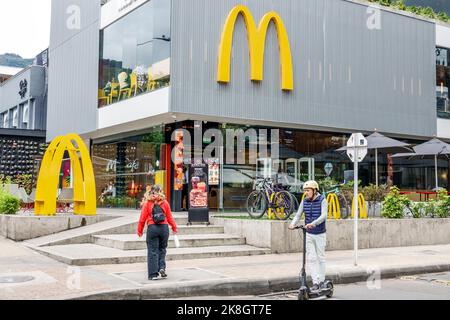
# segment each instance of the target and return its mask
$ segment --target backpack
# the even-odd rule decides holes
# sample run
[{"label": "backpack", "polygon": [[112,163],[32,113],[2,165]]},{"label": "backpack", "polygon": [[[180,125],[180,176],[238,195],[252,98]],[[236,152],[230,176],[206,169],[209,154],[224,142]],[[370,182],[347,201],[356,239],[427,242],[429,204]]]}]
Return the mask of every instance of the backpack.
[{"label": "backpack", "polygon": [[163,209],[159,205],[155,203],[153,207],[152,214],[152,218],[154,223],[156,224],[160,224],[164,222],[166,218]]}]

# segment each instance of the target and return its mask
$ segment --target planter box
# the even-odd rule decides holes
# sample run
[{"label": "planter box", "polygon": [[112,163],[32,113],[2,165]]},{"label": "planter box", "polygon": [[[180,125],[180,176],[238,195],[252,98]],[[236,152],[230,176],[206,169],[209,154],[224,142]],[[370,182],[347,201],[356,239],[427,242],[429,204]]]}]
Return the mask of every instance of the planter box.
[{"label": "planter box", "polygon": [[[358,220],[358,240],[360,249],[428,245],[450,244],[450,219],[435,219],[424,218],[420,219],[378,219]],[[302,230],[292,231],[288,229],[289,223],[281,221],[226,219],[214,216],[213,223],[219,225],[223,225],[226,233],[232,234],[246,238],[247,244],[258,247],[269,248],[275,253],[290,253],[302,251]],[[353,250],[353,229],[354,221],[350,220],[327,220],[327,250]]]},{"label": "planter box", "polygon": [[0,215],[0,236],[16,241],[23,241],[64,231],[100,222],[114,218],[113,216],[102,215],[90,216],[60,215],[53,217],[42,217],[16,214],[18,215]]}]

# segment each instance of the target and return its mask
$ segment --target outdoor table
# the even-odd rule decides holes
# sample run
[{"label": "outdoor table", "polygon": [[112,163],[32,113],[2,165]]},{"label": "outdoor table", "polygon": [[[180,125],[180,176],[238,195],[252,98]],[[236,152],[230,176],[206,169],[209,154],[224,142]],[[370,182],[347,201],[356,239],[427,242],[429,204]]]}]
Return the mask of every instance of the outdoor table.
[{"label": "outdoor table", "polygon": [[422,195],[426,196],[425,197],[426,202],[427,201],[429,200],[429,196],[432,195],[436,195],[437,193],[433,191],[417,191],[416,193],[420,195],[420,201],[422,201]]}]

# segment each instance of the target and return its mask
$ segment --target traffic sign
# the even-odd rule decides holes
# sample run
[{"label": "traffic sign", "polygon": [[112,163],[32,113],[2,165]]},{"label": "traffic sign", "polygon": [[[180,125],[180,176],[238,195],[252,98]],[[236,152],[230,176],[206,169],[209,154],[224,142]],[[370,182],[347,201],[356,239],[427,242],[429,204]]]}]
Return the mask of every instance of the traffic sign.
[{"label": "traffic sign", "polygon": [[350,138],[347,143],[347,154],[352,162],[356,162],[354,161],[360,162],[365,158],[368,152],[368,143],[366,138],[360,133],[354,133]]},{"label": "traffic sign", "polygon": [[326,164],[324,168],[325,172],[327,176],[330,176],[333,170],[333,166],[332,163],[326,163]]}]

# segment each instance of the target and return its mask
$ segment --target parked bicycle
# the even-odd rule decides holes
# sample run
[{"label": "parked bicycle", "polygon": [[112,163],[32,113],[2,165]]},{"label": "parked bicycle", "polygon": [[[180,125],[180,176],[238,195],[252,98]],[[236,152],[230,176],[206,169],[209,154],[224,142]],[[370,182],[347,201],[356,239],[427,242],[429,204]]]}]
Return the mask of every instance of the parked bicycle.
[{"label": "parked bicycle", "polygon": [[280,185],[274,183],[272,178],[258,178],[255,183],[255,190],[247,197],[247,211],[251,218],[258,219],[268,212],[272,212],[278,220],[287,220],[298,207],[298,202],[294,196]]},{"label": "parked bicycle", "polygon": [[324,192],[323,194],[326,198],[330,194],[336,194],[341,210],[341,217],[342,219],[346,219],[351,216],[351,207],[344,193],[343,193],[341,189],[342,185],[334,185],[336,186],[332,186],[332,189]]}]

